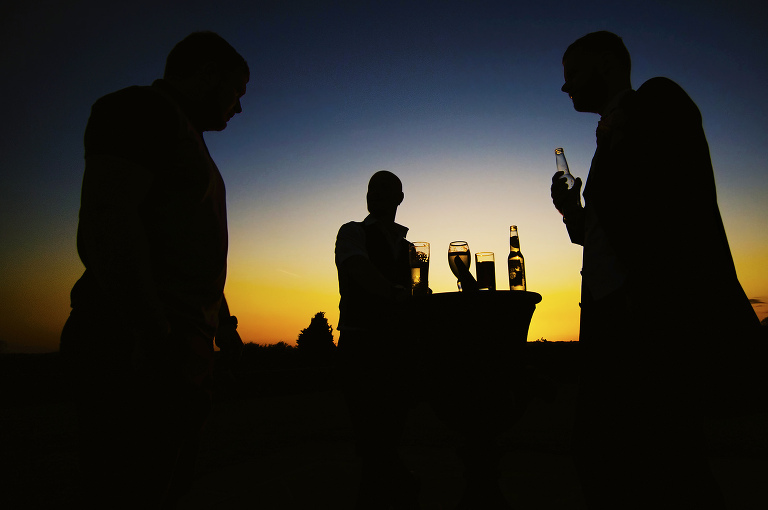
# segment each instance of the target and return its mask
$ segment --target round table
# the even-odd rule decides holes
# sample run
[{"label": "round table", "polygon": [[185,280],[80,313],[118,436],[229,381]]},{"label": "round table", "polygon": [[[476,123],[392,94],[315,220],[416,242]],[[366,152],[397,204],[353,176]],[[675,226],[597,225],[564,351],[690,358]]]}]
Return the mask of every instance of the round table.
[{"label": "round table", "polygon": [[538,293],[525,291],[498,291],[489,291],[437,293],[413,298],[404,306],[404,321],[416,364],[417,383],[424,398],[428,400],[441,418],[464,434],[496,434],[513,423],[524,411],[530,398],[525,372],[525,349],[530,321],[536,306],[543,299]]}]

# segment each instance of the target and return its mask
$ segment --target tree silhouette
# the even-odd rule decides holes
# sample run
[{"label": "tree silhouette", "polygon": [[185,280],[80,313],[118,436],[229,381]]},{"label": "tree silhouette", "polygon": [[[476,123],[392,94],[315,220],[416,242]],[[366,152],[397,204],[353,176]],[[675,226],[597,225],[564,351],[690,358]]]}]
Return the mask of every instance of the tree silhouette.
[{"label": "tree silhouette", "polygon": [[311,320],[309,326],[301,331],[296,342],[299,351],[304,353],[322,355],[332,352],[335,348],[333,341],[332,327],[329,324],[324,312],[318,312]]}]

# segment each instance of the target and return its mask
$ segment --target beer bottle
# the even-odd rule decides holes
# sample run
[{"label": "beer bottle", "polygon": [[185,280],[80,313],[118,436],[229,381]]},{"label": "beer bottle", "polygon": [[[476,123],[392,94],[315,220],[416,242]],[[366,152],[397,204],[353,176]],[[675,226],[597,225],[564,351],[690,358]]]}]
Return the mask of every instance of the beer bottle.
[{"label": "beer bottle", "polygon": [[508,258],[508,262],[509,284],[510,290],[526,290],[526,285],[524,259],[520,249],[519,236],[517,226],[513,225],[510,228],[510,252]]},{"label": "beer bottle", "polygon": [[568,190],[572,188],[574,184],[574,179],[572,175],[569,171],[569,168],[565,157],[563,148],[556,148],[555,150],[557,171],[565,172],[561,178],[565,180],[568,186]]}]

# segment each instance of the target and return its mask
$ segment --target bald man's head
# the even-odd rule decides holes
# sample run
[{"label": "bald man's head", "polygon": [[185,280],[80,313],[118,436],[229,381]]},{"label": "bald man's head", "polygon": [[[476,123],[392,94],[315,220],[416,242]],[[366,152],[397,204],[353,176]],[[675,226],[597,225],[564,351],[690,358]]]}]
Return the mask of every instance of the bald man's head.
[{"label": "bald man's head", "polygon": [[375,216],[393,221],[398,206],[402,203],[404,196],[402,189],[402,183],[396,175],[388,171],[382,170],[374,174],[371,178],[368,185],[367,202],[369,212]]}]

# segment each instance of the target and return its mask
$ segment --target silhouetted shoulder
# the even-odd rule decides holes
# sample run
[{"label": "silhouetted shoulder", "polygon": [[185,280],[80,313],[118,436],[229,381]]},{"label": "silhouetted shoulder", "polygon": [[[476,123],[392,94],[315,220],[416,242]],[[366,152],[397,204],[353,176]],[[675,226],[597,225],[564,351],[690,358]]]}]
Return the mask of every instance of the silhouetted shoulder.
[{"label": "silhouetted shoulder", "polygon": [[342,236],[357,235],[362,229],[362,222],[351,221],[342,225],[339,230],[338,236]]},{"label": "silhouetted shoulder", "polygon": [[337,235],[335,250],[335,260],[337,265],[357,254],[367,258],[366,241],[365,231],[363,227],[363,223],[352,221],[341,226]]},{"label": "silhouetted shoulder", "polygon": [[158,91],[148,86],[132,86],[104,96],[94,103],[84,136],[85,157],[100,154],[107,154],[138,162],[156,157],[157,153],[163,150],[177,134],[179,127],[179,119],[178,110],[172,102]]},{"label": "silhouetted shoulder", "polygon": [[175,107],[169,100],[153,87],[149,86],[133,86],[105,95],[94,103],[91,112],[91,118],[95,117],[99,120],[107,116],[114,120],[130,124],[145,124],[151,121],[168,121],[175,118]]},{"label": "silhouetted shoulder", "polygon": [[[637,91],[636,100],[639,111],[649,113],[664,115],[666,120],[676,119],[678,121],[701,123],[701,116],[697,106],[684,90],[675,82],[665,77],[656,77],[645,82]],[[667,125],[671,126],[668,121]],[[656,119],[660,121],[664,119]]]},{"label": "silhouetted shoulder", "polygon": [[105,95],[95,102],[95,106],[103,106],[125,104],[137,104],[155,102],[156,105],[160,105],[161,96],[154,90],[152,86],[144,86],[134,85]]}]

